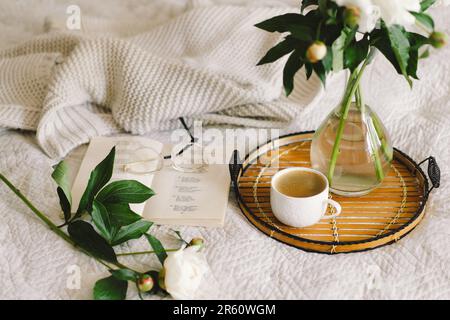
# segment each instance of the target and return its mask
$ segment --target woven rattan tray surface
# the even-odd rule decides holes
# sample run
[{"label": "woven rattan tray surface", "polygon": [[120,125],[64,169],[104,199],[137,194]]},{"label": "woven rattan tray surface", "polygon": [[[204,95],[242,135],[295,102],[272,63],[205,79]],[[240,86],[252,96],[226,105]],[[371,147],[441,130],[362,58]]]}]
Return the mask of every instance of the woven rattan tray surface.
[{"label": "woven rattan tray surface", "polygon": [[[355,252],[373,249],[397,241],[410,232],[424,218],[424,209],[430,190],[428,180],[419,165],[399,150],[394,150],[394,159],[389,173],[380,187],[365,196],[352,198],[333,195],[331,196],[342,205],[342,214],[334,219],[322,220],[316,225],[304,228],[295,228],[284,225],[275,218],[271,210],[270,199],[270,178],[279,170],[289,167],[310,167],[309,152],[313,132],[304,132],[282,137],[261,146],[249,154],[240,165],[236,151],[230,166],[230,171],[238,202],[243,213],[254,226],[272,238],[292,246],[308,251],[331,254]],[[433,176],[432,183],[433,187],[439,187],[439,170],[434,158],[430,157],[428,172]]]}]

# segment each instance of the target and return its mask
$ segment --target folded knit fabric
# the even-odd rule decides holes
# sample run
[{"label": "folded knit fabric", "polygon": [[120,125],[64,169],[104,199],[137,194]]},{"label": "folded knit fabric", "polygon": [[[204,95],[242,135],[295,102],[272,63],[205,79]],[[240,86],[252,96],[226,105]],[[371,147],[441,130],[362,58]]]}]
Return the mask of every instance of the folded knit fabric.
[{"label": "folded knit fabric", "polygon": [[295,79],[295,90],[287,100],[282,94],[282,71],[285,60],[269,65],[257,67],[256,63],[268,49],[280,40],[280,35],[269,34],[254,27],[256,23],[285,11],[278,9],[238,7],[206,7],[191,10],[143,34],[129,38],[99,37],[78,32],[68,33],[53,32],[39,37],[16,47],[0,52],[0,127],[36,130],[39,144],[50,157],[62,157],[73,148],[88,141],[94,136],[111,134],[123,130],[136,134],[144,134],[154,130],[170,129],[178,126],[177,118],[184,116],[189,121],[196,119],[203,120],[208,124],[229,124],[262,127],[282,126],[293,119],[307,105],[312,103],[321,91],[320,83],[315,77],[308,82],[300,71]]}]

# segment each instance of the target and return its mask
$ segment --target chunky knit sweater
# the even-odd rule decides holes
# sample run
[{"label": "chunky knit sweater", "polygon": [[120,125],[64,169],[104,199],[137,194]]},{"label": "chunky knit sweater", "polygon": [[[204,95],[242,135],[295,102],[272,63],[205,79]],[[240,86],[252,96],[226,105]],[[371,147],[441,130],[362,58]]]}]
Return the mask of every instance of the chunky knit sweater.
[{"label": "chunky knit sweater", "polygon": [[295,82],[295,90],[287,100],[282,94],[282,71],[285,60],[268,65],[257,67],[256,63],[268,49],[280,40],[280,35],[266,33],[254,27],[256,23],[275,15],[283,13],[280,9],[237,7],[199,7],[187,12],[145,33],[129,38],[95,36],[81,32],[52,32],[12,48],[0,52],[0,128],[14,128],[36,131],[38,143],[50,157],[62,157],[73,148],[88,141],[94,136],[111,134],[123,130],[136,134],[144,134],[154,130],[170,129],[178,126],[177,119],[182,116],[189,121],[196,119],[202,120],[209,124],[221,123],[259,127],[281,126],[295,117],[303,106],[312,103],[321,89],[317,79],[306,80],[300,71]]}]

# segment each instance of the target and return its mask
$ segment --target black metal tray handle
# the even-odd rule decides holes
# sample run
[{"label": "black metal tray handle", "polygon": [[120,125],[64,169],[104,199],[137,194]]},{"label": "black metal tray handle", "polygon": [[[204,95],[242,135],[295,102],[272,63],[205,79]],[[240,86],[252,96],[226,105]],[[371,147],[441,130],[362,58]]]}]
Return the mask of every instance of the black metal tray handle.
[{"label": "black metal tray handle", "polygon": [[432,155],[419,163],[418,166],[419,166],[428,161],[428,170],[427,168],[428,177],[431,183],[431,186],[428,191],[427,196],[431,193],[432,190],[436,188],[436,189],[440,187],[440,184],[441,172],[436,160]]},{"label": "black metal tray handle", "polygon": [[239,195],[238,184],[238,177],[240,173],[243,168],[241,159],[240,159],[238,150],[234,150],[229,165],[229,170],[232,184],[237,197],[237,199]]}]

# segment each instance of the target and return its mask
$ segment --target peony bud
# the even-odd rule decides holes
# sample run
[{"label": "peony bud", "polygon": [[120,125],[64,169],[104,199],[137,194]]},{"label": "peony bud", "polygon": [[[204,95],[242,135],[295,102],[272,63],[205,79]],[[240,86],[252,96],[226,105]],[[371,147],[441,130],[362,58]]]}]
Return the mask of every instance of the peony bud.
[{"label": "peony bud", "polygon": [[319,41],[315,41],[307,50],[306,55],[307,59],[312,63],[316,63],[321,60],[326,56],[327,52],[327,48],[325,44],[323,42]]},{"label": "peony bud", "polygon": [[197,246],[199,250],[200,249],[203,248],[204,244],[204,240],[201,238],[194,238],[190,241],[189,246]]},{"label": "peony bud", "polygon": [[144,274],[139,278],[137,283],[138,287],[141,292],[148,292],[153,289],[154,283],[153,279],[150,275],[146,274]]},{"label": "peony bud", "polygon": [[166,290],[165,281],[165,270],[166,269],[162,268],[159,273],[158,278],[158,284],[161,289]]},{"label": "peony bud", "polygon": [[348,6],[344,11],[343,16],[345,25],[346,25],[352,28],[356,27],[359,23],[361,17],[361,13],[359,8],[354,6]]},{"label": "peony bud", "polygon": [[431,45],[435,48],[440,48],[444,47],[447,43],[447,36],[445,33],[439,32],[433,32],[430,36],[429,41],[430,39]]}]

